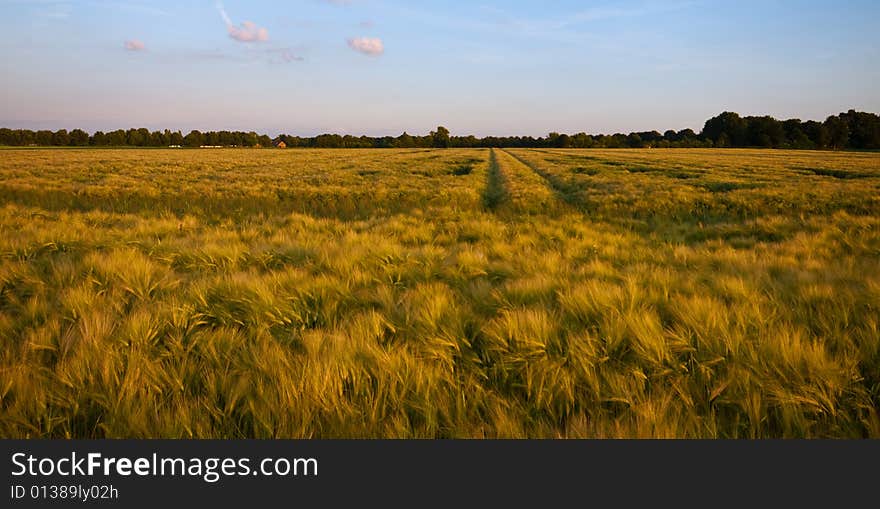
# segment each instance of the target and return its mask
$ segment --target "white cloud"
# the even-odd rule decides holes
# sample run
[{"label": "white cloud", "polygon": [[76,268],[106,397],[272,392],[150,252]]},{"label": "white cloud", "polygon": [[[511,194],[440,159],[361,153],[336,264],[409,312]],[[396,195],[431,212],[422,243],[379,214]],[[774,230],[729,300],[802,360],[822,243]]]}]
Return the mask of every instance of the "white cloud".
[{"label": "white cloud", "polygon": [[377,38],[359,37],[361,38],[352,38],[347,41],[349,47],[354,50],[367,55],[373,56],[377,56],[384,53],[384,45],[381,39]]}]

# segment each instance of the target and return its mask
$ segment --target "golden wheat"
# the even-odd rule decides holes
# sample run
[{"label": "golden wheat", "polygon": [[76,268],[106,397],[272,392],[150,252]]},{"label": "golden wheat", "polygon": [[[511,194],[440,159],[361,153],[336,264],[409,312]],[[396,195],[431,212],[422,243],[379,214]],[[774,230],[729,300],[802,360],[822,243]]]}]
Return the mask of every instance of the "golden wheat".
[{"label": "golden wheat", "polygon": [[0,166],[0,437],[880,437],[880,158],[877,154],[730,150],[48,150],[3,150]]}]

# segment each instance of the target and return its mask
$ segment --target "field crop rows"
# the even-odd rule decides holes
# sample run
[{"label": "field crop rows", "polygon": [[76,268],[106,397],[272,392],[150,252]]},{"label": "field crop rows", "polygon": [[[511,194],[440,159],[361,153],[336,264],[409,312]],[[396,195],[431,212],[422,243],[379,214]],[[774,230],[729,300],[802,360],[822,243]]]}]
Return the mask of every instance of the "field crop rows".
[{"label": "field crop rows", "polygon": [[728,150],[223,150],[2,150],[0,161],[0,437],[880,437],[880,154]]}]

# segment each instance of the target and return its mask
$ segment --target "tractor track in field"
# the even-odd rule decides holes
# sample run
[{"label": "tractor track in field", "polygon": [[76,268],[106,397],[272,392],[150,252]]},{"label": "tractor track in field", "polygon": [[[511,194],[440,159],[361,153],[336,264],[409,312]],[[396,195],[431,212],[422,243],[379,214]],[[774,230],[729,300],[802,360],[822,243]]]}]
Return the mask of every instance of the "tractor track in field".
[{"label": "tractor track in field", "polygon": [[496,154],[494,149],[490,148],[490,158],[486,186],[483,191],[482,198],[483,206],[487,209],[494,212],[503,204],[510,201],[510,195],[507,184],[507,178],[501,170],[497,160]]},{"label": "tractor track in field", "polygon": [[546,182],[548,186],[561,201],[577,209],[583,209],[582,204],[577,196],[579,189],[575,186],[554,175],[542,170],[530,162],[505,149],[501,149],[507,154],[539,176]]}]

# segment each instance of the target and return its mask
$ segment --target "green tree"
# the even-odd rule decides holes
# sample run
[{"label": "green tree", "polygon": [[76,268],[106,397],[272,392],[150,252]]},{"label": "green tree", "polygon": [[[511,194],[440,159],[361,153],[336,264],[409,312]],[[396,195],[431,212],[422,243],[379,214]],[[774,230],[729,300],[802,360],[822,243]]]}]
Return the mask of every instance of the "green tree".
[{"label": "green tree", "polygon": [[69,134],[69,144],[73,146],[87,146],[89,143],[89,135],[84,131],[80,129],[73,129]]},{"label": "green tree", "polygon": [[36,133],[30,130],[20,130],[16,132],[18,132],[20,137],[19,143],[23,146],[29,146],[35,144],[35,139]]},{"label": "green tree", "polygon": [[160,147],[168,145],[167,140],[163,132],[157,130],[151,133],[149,137],[148,145],[154,147]]},{"label": "green tree", "polygon": [[185,146],[192,147],[198,147],[204,144],[204,136],[199,130],[193,130],[184,137],[183,141]]},{"label": "green tree", "polygon": [[432,141],[432,146],[436,148],[448,148],[450,143],[450,134],[448,129],[442,126],[438,126],[436,130],[430,133],[430,137]]},{"label": "green tree", "polygon": [[638,133],[632,133],[626,137],[626,145],[632,148],[642,148],[645,144],[642,138]]},{"label": "green tree", "polygon": [[14,133],[11,129],[5,128],[0,128],[0,145],[11,146],[18,144]]},{"label": "green tree", "polygon": [[749,117],[745,118],[747,138],[745,145],[756,146],[768,148],[779,147],[783,145],[785,141],[785,131],[782,123],[770,116],[762,116],[760,117]]},{"label": "green tree", "polygon": [[399,148],[410,148],[414,147],[415,143],[413,137],[408,134],[405,130],[400,136],[396,138],[395,142],[395,146]]},{"label": "green tree", "polygon": [[66,129],[61,129],[52,134],[52,140],[51,144],[55,146],[66,146],[70,144],[70,136]]},{"label": "green tree", "polygon": [[150,133],[148,129],[144,128],[140,128],[136,129],[129,129],[126,134],[126,144],[130,146],[147,146],[150,141]]},{"label": "green tree", "polygon": [[126,137],[126,132],[120,129],[111,132],[107,134],[107,145],[114,146],[122,146],[126,145],[127,138]]},{"label": "green tree", "polygon": [[104,146],[108,144],[107,140],[107,136],[104,132],[100,131],[96,131],[90,140],[90,144],[96,146]]},{"label": "green tree", "polygon": [[175,131],[170,134],[169,143],[171,145],[175,145],[180,146],[184,144],[184,137],[180,131]]},{"label": "green tree", "polygon": [[802,125],[802,129],[810,140],[815,148],[820,149],[826,149],[830,142],[830,135],[828,130],[824,124],[820,122],[810,120],[803,123]]},{"label": "green tree", "polygon": [[825,122],[825,128],[827,129],[829,137],[829,146],[834,149],[843,149],[847,147],[849,143],[849,136],[850,134],[848,124],[838,116],[829,116]]},{"label": "green tree", "polygon": [[723,112],[723,113],[706,121],[702,132],[702,136],[712,140],[717,145],[722,136],[725,135],[725,146],[744,146],[746,142],[746,132],[747,126],[745,121],[736,112]]},{"label": "green tree", "polygon": [[851,109],[846,113],[841,114],[840,117],[847,125],[849,130],[849,144],[852,148],[865,149],[876,149],[880,148],[880,116],[871,113],[859,112]]},{"label": "green tree", "polygon": [[556,141],[555,146],[559,148],[569,148],[571,145],[571,137],[567,134],[561,134]]},{"label": "green tree", "polygon": [[243,146],[248,147],[253,147],[257,145],[258,141],[258,136],[256,132],[250,131],[252,132],[245,133],[242,138],[242,142]]}]

